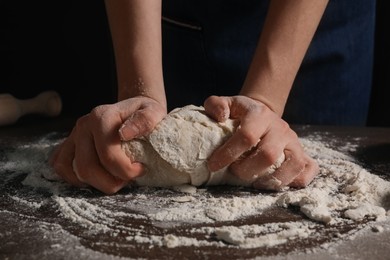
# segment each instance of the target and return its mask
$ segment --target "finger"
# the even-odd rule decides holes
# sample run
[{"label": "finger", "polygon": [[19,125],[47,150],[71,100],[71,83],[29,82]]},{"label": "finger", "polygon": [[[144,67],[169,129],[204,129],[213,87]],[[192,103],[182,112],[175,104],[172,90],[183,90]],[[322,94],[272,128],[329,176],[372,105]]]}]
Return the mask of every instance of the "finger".
[{"label": "finger", "polygon": [[[254,152],[254,154],[247,157],[239,160],[233,163],[230,167],[232,173],[241,179],[248,181],[253,181],[264,176],[270,175],[272,173],[279,167],[280,167],[283,162],[285,157],[283,153],[276,152],[276,149],[273,156],[272,154],[273,159],[273,163],[267,162],[262,159],[263,157],[260,152],[258,153]],[[278,154],[278,156],[275,155]],[[266,155],[269,156],[271,155]]]},{"label": "finger", "polygon": [[[305,167],[305,162],[297,156],[289,151],[285,150],[285,155],[286,159],[282,164],[271,176],[267,176],[263,179],[259,179],[254,186],[256,188],[261,188],[265,189],[278,190],[288,185],[294,179],[300,174],[302,173]],[[274,183],[274,185],[269,185],[268,179],[278,180],[278,183]]]},{"label": "finger", "polygon": [[209,170],[213,172],[229,165],[236,160],[247,151],[253,148],[258,143],[260,139],[267,131],[268,124],[260,124],[257,122],[261,122],[260,118],[265,118],[262,120],[266,120],[266,117],[262,117],[262,111],[256,107],[246,106],[235,102],[233,98],[233,102],[230,106],[231,115],[236,116],[240,122],[240,125],[229,139],[220,147],[215,150],[209,159],[208,164]]},{"label": "finger", "polygon": [[150,102],[146,104],[135,102],[130,109],[128,108],[126,109],[127,113],[131,112],[130,114],[126,114],[122,112],[120,115],[123,119],[123,117],[127,118],[119,129],[119,135],[122,141],[126,141],[149,134],[155,127],[163,118],[166,114],[166,112],[162,110],[162,107],[156,103]]},{"label": "finger", "polygon": [[241,159],[233,163],[230,167],[231,171],[237,176],[242,179],[248,181],[256,179],[265,175],[269,175],[270,171],[274,171],[275,167],[279,167],[281,162],[284,161],[284,155],[283,151],[288,138],[288,134],[278,134],[278,131],[269,131],[260,141],[255,149],[252,150],[248,155]]},{"label": "finger", "polygon": [[[296,139],[295,141],[288,144],[285,151],[286,157],[286,165],[283,165],[272,175],[277,179],[281,180],[283,186],[300,187],[304,187],[310,183],[310,182],[318,172],[318,164],[311,158],[306,154],[300,142]],[[295,186],[291,184],[295,181]]]},{"label": "finger", "polygon": [[146,109],[136,111],[124,122],[119,131],[121,139],[124,141],[130,140],[134,138],[143,136],[149,134],[154,128],[157,124],[163,118],[157,115],[154,110]]},{"label": "finger", "polygon": [[269,176],[264,176],[263,178],[259,178],[253,185],[253,187],[258,189],[275,190],[279,190],[288,185],[298,176],[304,172],[307,162],[307,157],[302,150],[298,146],[298,151],[296,150],[291,151],[286,149],[284,152],[285,156],[285,160],[279,168],[277,168],[273,174]]},{"label": "finger", "polygon": [[89,138],[79,138],[76,147],[75,152],[74,165],[74,169],[77,176],[80,181],[86,183],[99,190],[107,194],[112,194],[118,191],[125,186],[127,182],[116,177],[112,175],[105,169],[100,164],[98,156],[94,147],[95,147],[92,136],[86,136]]},{"label": "finger", "polygon": [[53,158],[52,165],[56,174],[60,176],[63,180],[72,185],[78,187],[85,187],[84,183],[80,181],[73,170],[72,163],[74,156],[75,147],[73,141],[73,135],[71,134],[57,149],[56,156]]},{"label": "finger", "polygon": [[210,96],[205,100],[204,105],[205,110],[206,114],[215,120],[219,122],[223,122],[227,120],[229,118],[230,112],[228,102],[228,98],[226,97]]},{"label": "finger", "polygon": [[[89,137],[91,139],[93,147],[92,147],[97,157],[97,162],[108,172],[112,175],[117,177],[125,181],[128,181],[142,174],[143,170],[142,164],[138,163],[132,163],[121,147],[121,142],[118,130],[121,123],[120,113],[114,113],[117,111],[109,110],[114,112],[99,114],[92,114],[91,117],[97,117],[90,119],[81,119],[79,125],[80,132],[89,133],[88,124],[83,122],[83,120],[87,120],[96,124],[92,126],[95,129]],[[81,138],[85,138],[83,135]]]},{"label": "finger", "polygon": [[98,160],[104,169],[113,175],[122,180],[129,181],[143,174],[143,167],[141,163],[135,162],[131,162],[130,158],[126,154],[122,148],[119,137],[116,135],[111,137],[106,144],[100,140],[95,140],[97,156]]},{"label": "finger", "polygon": [[289,185],[290,187],[301,188],[305,187],[310,184],[310,183],[315,177],[319,172],[319,168],[318,163],[314,160],[312,158],[308,157],[307,159],[307,163],[303,172],[294,179]]}]

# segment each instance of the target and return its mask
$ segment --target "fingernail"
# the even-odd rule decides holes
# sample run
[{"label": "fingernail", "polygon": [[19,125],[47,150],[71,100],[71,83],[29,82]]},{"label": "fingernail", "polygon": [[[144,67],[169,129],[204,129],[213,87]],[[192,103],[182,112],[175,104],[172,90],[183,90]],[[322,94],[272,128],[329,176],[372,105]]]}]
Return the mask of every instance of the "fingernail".
[{"label": "fingernail", "polygon": [[272,190],[277,191],[282,189],[282,181],[272,176],[270,177],[265,177],[257,180],[253,185],[253,187],[257,189],[268,190]]},{"label": "fingernail", "polygon": [[133,164],[132,162],[133,169],[136,173],[137,174],[133,177],[136,178],[134,177],[139,177],[145,175],[147,171],[147,169],[143,164],[138,162],[134,162]]},{"label": "fingernail", "polygon": [[119,134],[120,138],[122,141],[126,141],[139,136],[139,129],[133,124],[129,122],[125,122],[120,128],[119,130]]}]

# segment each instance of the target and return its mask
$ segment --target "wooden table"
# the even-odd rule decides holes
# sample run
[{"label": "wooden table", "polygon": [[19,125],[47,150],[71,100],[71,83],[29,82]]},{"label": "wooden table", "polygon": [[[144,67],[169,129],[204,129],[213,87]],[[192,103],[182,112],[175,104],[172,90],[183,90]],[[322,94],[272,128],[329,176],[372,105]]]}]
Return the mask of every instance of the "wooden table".
[{"label": "wooden table", "polygon": [[[301,242],[297,241],[278,247],[243,249],[231,247],[181,247],[169,248],[165,246],[135,245],[134,241],[129,241],[124,234],[133,227],[144,226],[152,234],[161,235],[171,231],[178,235],[190,231],[190,226],[170,228],[156,227],[144,219],[123,220],[123,229],[118,227],[118,233],[108,232],[91,233],[85,226],[75,225],[71,220],[64,218],[51,203],[40,204],[40,201],[45,201],[55,196],[42,189],[34,189],[21,184],[29,172],[21,172],[17,174],[4,166],[0,171],[0,258],[7,259],[75,259],[119,259],[120,257],[158,259],[243,259],[261,256],[265,259],[285,259],[286,255],[291,259],[333,259],[337,256],[343,259],[389,259],[390,249],[390,224],[383,224],[383,232],[369,232],[352,240],[346,240],[329,251],[320,247],[333,239],[337,232],[348,232],[348,227],[341,230],[323,232],[323,240]],[[294,126],[300,136],[317,135],[336,150],[348,143],[354,144],[355,149],[347,152],[358,160],[364,167],[388,180],[390,179],[390,128],[368,128],[317,126]],[[0,161],[5,165],[5,160],[10,160],[9,155],[17,147],[22,147],[44,136],[50,136],[45,140],[57,141],[65,136],[74,123],[72,119],[45,120],[32,118],[13,126],[0,128]],[[269,210],[263,215],[230,223],[234,225],[244,221],[248,223],[261,223],[305,219],[303,215],[287,209]],[[87,197],[94,201],[109,201],[116,203],[107,207],[120,207],[122,195],[128,193],[136,194],[137,190],[126,189],[117,196],[107,197],[96,191],[87,191],[71,189],[68,194],[74,199]],[[218,196],[230,196],[235,194],[237,190],[212,188],[211,191]],[[117,226],[121,219],[120,215],[116,220]],[[169,197],[171,191],[166,191]],[[215,222],[214,226],[222,223]]]}]

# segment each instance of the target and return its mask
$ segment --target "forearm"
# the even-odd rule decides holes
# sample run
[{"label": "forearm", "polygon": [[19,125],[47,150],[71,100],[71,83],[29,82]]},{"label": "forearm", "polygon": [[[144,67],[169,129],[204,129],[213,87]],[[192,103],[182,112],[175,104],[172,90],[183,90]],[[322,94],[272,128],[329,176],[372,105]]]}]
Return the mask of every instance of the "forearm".
[{"label": "forearm", "polygon": [[166,101],[163,81],[162,62],[161,23],[161,0],[105,0],[106,6],[114,48],[118,83],[118,99],[121,100],[140,95],[149,97],[154,99],[166,107]]},{"label": "forearm", "polygon": [[262,33],[241,92],[242,95],[245,95],[265,103],[268,107],[281,116],[294,80],[301,63],[319,23],[328,2],[328,0],[271,0],[269,9]]}]

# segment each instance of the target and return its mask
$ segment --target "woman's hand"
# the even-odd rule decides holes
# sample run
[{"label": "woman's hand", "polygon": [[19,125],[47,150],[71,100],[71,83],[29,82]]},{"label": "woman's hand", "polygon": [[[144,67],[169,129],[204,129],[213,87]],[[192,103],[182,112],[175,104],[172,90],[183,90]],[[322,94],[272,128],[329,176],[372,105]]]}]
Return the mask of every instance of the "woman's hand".
[{"label": "woman's hand", "polygon": [[[265,105],[259,101],[243,96],[223,97],[211,96],[205,102],[204,106],[207,114],[216,120],[222,122],[229,118],[236,119],[239,121],[239,126],[234,134],[220,147],[215,150],[209,159],[208,164],[209,169],[213,172],[230,165],[230,169],[235,175],[244,180],[253,181],[253,187],[261,189],[278,190],[286,186],[297,187],[304,187],[309,184],[319,171],[317,163],[305,153],[295,132],[291,129],[287,123]],[[265,173],[268,168],[276,163],[284,152],[285,161],[270,175]]]},{"label": "woman's hand", "polygon": [[51,162],[57,174],[70,184],[80,187],[89,185],[107,194],[112,194],[118,191],[126,185],[130,181],[142,174],[143,168],[141,164],[136,162],[131,162],[121,148],[121,141],[125,141],[148,134],[153,130],[157,123],[161,121],[166,114],[166,108],[162,105],[153,99],[145,97],[135,97],[110,105],[104,105],[94,108],[92,112],[80,118],[77,122],[70,135],[57,149],[51,159]]}]

